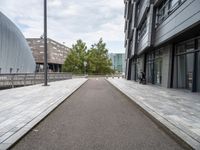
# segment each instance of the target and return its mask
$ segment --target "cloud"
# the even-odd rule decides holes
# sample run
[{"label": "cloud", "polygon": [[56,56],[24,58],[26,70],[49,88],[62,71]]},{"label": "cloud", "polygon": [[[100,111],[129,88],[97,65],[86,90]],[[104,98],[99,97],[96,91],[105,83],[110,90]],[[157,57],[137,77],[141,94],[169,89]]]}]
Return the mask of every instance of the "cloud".
[{"label": "cloud", "polygon": [[[123,30],[124,22],[123,15],[124,7],[123,0],[86,0],[82,1],[78,0],[48,0],[48,36],[51,38],[60,42],[65,42],[67,46],[71,46],[77,39],[81,39],[85,41],[88,45],[88,46],[98,41],[101,36],[107,44],[108,48],[110,52],[124,52],[123,44],[124,36]],[[40,37],[43,33],[43,1],[39,0],[30,0],[26,1],[22,0],[7,0],[5,1],[0,1],[0,10],[12,20],[22,31],[26,37]]]}]

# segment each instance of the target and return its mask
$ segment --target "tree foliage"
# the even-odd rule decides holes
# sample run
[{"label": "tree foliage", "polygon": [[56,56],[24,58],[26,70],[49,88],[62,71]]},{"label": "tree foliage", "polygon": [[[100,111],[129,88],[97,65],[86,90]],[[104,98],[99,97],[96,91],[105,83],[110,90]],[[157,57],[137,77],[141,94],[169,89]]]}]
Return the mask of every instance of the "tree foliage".
[{"label": "tree foliage", "polygon": [[65,61],[63,67],[62,65],[62,70],[65,72],[72,72],[78,74],[84,73],[84,61],[86,61],[86,59],[87,51],[86,53],[87,48],[86,43],[85,43],[81,40],[77,40],[76,44],[72,45],[72,48],[67,57]]},{"label": "tree foliage", "polygon": [[88,51],[87,56],[88,54],[88,72],[94,74],[108,74],[112,73],[112,68],[111,70],[112,63],[110,59],[108,57],[108,50],[106,49],[106,45],[101,38],[98,43],[93,45],[92,46]]},{"label": "tree foliage", "polygon": [[[67,57],[63,66],[63,71],[66,71],[76,73],[82,73],[82,75],[85,71],[85,69],[88,74],[109,74],[113,73],[113,70],[111,69],[112,63],[110,59],[108,57],[108,50],[106,49],[106,45],[101,38],[98,42],[98,43],[93,44],[89,50],[87,50],[87,47],[85,43],[80,40],[77,41],[76,44],[73,45],[71,50]],[[87,62],[87,66],[86,67],[84,66],[84,62]]]}]

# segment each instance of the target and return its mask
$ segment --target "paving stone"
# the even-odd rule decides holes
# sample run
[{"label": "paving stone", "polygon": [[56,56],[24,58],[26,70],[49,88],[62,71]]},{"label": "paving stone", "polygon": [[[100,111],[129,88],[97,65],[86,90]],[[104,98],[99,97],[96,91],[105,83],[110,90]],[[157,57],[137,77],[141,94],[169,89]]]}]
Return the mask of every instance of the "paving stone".
[{"label": "paving stone", "polygon": [[84,83],[88,80],[80,77],[80,79],[74,79],[62,81],[52,82],[51,81],[50,86],[42,86],[42,84],[38,85],[23,87],[12,89],[4,90],[0,91],[0,133],[2,133],[0,139],[0,149],[6,149],[13,144],[27,132],[42,119],[47,115],[69,96]]},{"label": "paving stone", "polygon": [[6,143],[2,143],[1,145],[0,143],[0,150],[4,150],[9,148],[10,144]]},{"label": "paving stone", "polygon": [[149,85],[141,85],[136,82],[130,81],[123,79],[110,78],[106,80],[108,80],[111,84],[117,88],[144,109],[155,118],[159,121],[166,126],[181,138],[193,147],[193,148],[198,149],[200,148],[200,93],[193,93],[185,90],[173,89],[169,89],[157,86]]}]

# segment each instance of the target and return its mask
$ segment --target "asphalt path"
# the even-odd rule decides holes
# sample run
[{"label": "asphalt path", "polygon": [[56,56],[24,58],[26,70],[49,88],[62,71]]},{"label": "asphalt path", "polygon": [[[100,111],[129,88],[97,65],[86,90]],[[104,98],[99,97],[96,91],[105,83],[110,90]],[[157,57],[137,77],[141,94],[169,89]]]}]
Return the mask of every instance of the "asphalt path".
[{"label": "asphalt path", "polygon": [[160,128],[139,109],[134,103],[103,79],[91,79],[78,90],[47,117],[35,127],[15,145],[11,148],[14,150],[176,150],[183,149],[180,145]]}]

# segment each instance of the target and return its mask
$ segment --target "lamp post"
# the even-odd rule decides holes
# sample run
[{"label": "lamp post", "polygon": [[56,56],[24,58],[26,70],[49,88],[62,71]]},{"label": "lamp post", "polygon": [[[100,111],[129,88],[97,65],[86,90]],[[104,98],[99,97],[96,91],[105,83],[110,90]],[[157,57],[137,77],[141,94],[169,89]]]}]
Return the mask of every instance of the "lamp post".
[{"label": "lamp post", "polygon": [[47,77],[48,79],[47,75],[48,77],[47,67],[48,63],[47,62],[47,0],[44,0],[44,86],[47,86],[48,82],[47,84]]},{"label": "lamp post", "polygon": [[87,63],[88,62],[84,61],[84,73],[86,77],[86,69]]}]

